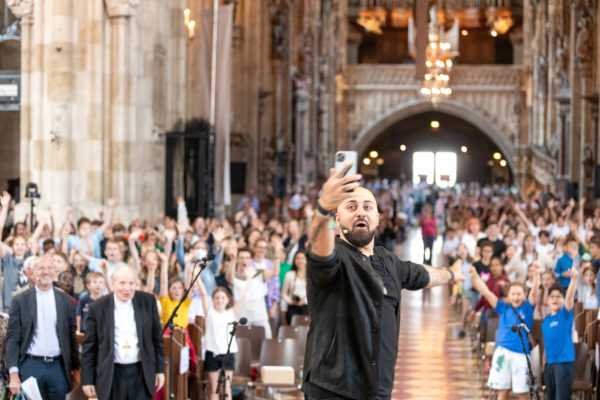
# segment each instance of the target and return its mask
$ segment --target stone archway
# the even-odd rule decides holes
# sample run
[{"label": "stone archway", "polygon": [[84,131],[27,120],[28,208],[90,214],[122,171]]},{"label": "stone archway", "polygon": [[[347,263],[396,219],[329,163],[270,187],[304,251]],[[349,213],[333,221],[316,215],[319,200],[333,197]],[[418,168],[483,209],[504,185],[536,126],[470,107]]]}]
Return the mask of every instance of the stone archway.
[{"label": "stone archway", "polygon": [[381,134],[393,125],[409,117],[432,111],[444,113],[462,119],[476,127],[495,143],[504,155],[513,174],[516,172],[517,156],[517,149],[510,142],[505,134],[500,131],[488,118],[475,110],[466,108],[464,105],[456,103],[452,101],[445,101],[434,107],[430,102],[418,101],[419,102],[404,103],[390,109],[378,119],[367,125],[356,135],[351,147],[360,154],[365,152],[370,143]]}]

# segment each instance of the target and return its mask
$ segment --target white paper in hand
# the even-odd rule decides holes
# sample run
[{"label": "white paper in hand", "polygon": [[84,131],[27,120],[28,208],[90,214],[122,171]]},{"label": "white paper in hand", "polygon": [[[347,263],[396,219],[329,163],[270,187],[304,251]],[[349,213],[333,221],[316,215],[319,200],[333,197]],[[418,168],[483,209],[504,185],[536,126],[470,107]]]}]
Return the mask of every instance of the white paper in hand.
[{"label": "white paper in hand", "polygon": [[40,392],[38,386],[36,379],[33,377],[29,377],[29,378],[22,382],[21,385],[21,390],[32,400],[43,400]]}]

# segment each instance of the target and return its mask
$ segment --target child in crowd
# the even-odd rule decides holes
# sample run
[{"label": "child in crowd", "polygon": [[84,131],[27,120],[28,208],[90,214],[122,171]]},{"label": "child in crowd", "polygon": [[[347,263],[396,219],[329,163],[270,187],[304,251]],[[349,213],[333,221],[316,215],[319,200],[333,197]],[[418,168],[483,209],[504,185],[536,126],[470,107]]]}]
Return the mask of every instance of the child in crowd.
[{"label": "child in crowd", "polygon": [[444,257],[445,261],[444,266],[452,266],[457,256],[457,250],[460,243],[458,236],[455,231],[450,225],[446,229],[445,235],[442,247],[442,253]]},{"label": "child in crowd", "polygon": [[[241,310],[250,288],[250,282],[256,272],[250,268],[245,268],[245,284],[236,302],[232,305],[232,298],[225,288],[219,286],[213,291],[211,308],[209,297],[201,279],[197,281],[202,300],[204,310],[207,310],[205,324],[206,334],[205,338],[206,344],[206,350],[204,364],[204,370],[208,372],[210,387],[210,400],[216,400],[220,398],[217,391],[222,389],[217,387],[218,381],[218,371],[222,366],[227,350],[230,332],[229,327],[230,323],[238,320]],[[235,363],[235,354],[238,350],[236,340],[231,340],[230,357],[225,368],[226,378],[226,398],[231,398],[231,384]]]},{"label": "child in crowd", "polygon": [[[557,282],[555,277],[552,271],[544,271],[541,276],[541,288],[539,292],[538,300],[534,312],[534,320],[543,320],[548,314],[550,310],[548,299],[550,290]],[[533,269],[531,265],[529,269],[533,278]]]},{"label": "child in crowd", "polygon": [[[491,260],[490,267],[490,275],[485,283],[488,289],[497,297],[501,297],[502,289],[511,283],[505,273],[500,257],[493,256]],[[471,312],[471,319],[479,309],[482,309],[483,315],[489,309],[493,307],[486,297],[482,296],[479,300]],[[473,267],[477,270],[473,264]]]},{"label": "child in crowd", "polygon": [[579,302],[583,303],[583,309],[585,310],[598,308],[598,299],[596,293],[596,273],[590,261],[581,261],[581,272],[578,279],[577,286],[577,298]]},{"label": "child in crowd", "polygon": [[[533,307],[537,302],[541,266],[536,261],[533,265],[534,273],[533,287],[527,300],[526,292],[527,288],[521,283],[517,282],[511,283],[508,287],[506,302],[499,300],[497,295],[488,288],[479,277],[475,268],[471,267],[469,271],[473,287],[483,295],[490,305],[499,315],[499,319],[495,350],[488,380],[488,386],[497,391],[497,400],[506,400],[510,390],[523,400],[528,399],[527,368],[527,360],[522,351],[522,343],[517,332],[511,330],[512,325],[520,325],[523,320],[530,331],[533,321]],[[529,341],[525,339],[526,353],[530,354]]]},{"label": "child in crowd", "polygon": [[72,271],[69,269],[63,271],[59,274],[58,279],[57,286],[71,297],[77,305],[78,301],[77,297],[73,291],[73,283],[74,277]]},{"label": "child in crowd", "polygon": [[85,333],[86,322],[90,304],[95,300],[101,297],[103,293],[106,289],[105,278],[101,273],[95,272],[89,272],[85,278],[85,287],[88,293],[88,295],[81,298],[77,306],[76,315],[77,331],[80,333]]},{"label": "child in crowd", "polygon": [[545,318],[542,324],[543,337],[546,357],[546,364],[544,368],[545,398],[551,400],[571,399],[571,394],[574,376],[574,367],[575,353],[571,335],[574,319],[573,311],[575,290],[578,273],[576,269],[569,270],[571,280],[565,295],[563,286],[555,285],[550,289],[549,302],[550,313]]},{"label": "child in crowd", "polygon": [[[459,333],[460,340],[466,336],[467,317],[473,303],[473,302],[478,300],[478,296],[473,296],[478,293],[473,291],[472,286],[469,280],[466,280],[455,285],[462,285],[462,292],[461,296],[462,300],[461,325],[461,330]],[[468,271],[472,264],[468,255],[468,249],[464,244],[460,244],[457,249],[457,258],[462,260],[462,266],[463,274],[467,277]]]},{"label": "child in crowd", "polygon": [[494,253],[493,247],[492,243],[488,241],[481,242],[481,259],[473,263],[473,265],[481,276],[482,273],[489,274],[490,272],[490,266],[492,257]]},{"label": "child in crowd", "polygon": [[576,239],[570,236],[566,240],[563,249],[564,253],[558,260],[554,270],[555,273],[558,278],[558,283],[566,288],[570,284],[571,275],[569,271],[572,268],[578,268],[578,266],[580,259],[578,251],[578,244]]}]

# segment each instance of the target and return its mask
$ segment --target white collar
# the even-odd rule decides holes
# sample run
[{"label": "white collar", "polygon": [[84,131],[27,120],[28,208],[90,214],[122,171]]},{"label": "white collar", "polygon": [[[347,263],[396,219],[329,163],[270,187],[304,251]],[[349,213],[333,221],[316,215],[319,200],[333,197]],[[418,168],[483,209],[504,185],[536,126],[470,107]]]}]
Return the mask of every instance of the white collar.
[{"label": "white collar", "polygon": [[116,294],[113,294],[115,303],[115,307],[128,307],[132,305],[132,299],[129,300],[125,302],[119,300],[116,296]]},{"label": "white collar", "polygon": [[35,287],[36,294],[40,295],[47,296],[53,295],[53,291],[54,291],[53,287],[46,291],[44,291],[38,288],[36,284]]}]

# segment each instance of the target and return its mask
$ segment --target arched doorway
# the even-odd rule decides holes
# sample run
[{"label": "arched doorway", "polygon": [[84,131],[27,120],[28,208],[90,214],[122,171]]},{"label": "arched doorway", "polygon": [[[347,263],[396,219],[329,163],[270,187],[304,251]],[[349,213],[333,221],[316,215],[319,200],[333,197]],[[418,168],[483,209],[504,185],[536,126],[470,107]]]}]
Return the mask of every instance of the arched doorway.
[{"label": "arched doorway", "polygon": [[[379,160],[373,160],[369,166],[362,165],[362,172],[367,175],[374,175],[382,178],[412,180],[413,176],[413,153],[427,152],[432,163],[430,167],[438,176],[448,176],[448,172],[455,168],[456,182],[505,183],[511,184],[513,175],[511,168],[512,148],[501,139],[499,144],[494,138],[499,139],[483,131],[473,123],[450,113],[441,111],[441,107],[436,110],[429,109],[421,112],[417,112],[388,124],[383,128],[363,134],[356,148],[361,160],[368,158],[371,151],[377,151]],[[437,157],[448,153],[455,154],[456,163],[454,167],[439,161],[444,157]]]}]

